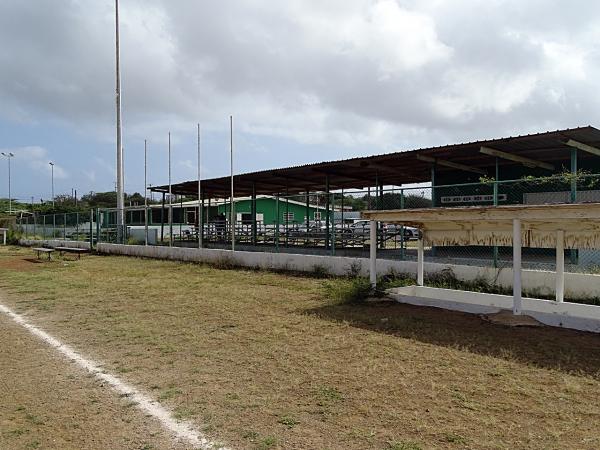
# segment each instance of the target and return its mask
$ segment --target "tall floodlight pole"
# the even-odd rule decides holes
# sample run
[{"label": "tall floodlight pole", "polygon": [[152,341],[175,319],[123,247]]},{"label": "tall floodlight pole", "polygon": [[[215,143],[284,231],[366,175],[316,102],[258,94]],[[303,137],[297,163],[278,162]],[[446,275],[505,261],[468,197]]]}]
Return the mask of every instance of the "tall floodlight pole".
[{"label": "tall floodlight pole", "polygon": [[55,163],[54,164],[51,160],[49,163],[49,164],[51,167],[51,190],[52,200],[53,210],[55,209],[55,205],[54,186],[54,181],[53,170]]},{"label": "tall floodlight pole", "polygon": [[231,211],[231,247],[232,251],[235,251],[235,220],[234,197],[234,183],[233,160],[233,118],[234,117],[230,116],[230,163],[231,185],[231,203],[230,207]]},{"label": "tall floodlight pole", "polygon": [[144,210],[145,232],[145,245],[148,246],[148,210],[147,191],[148,187],[147,182],[147,140],[144,140]]},{"label": "tall floodlight pole", "polygon": [[202,197],[201,188],[201,152],[200,129],[200,125],[198,122],[197,127],[197,157],[198,189],[198,245],[201,249],[203,245],[203,221],[202,217],[203,213]]},{"label": "tall floodlight pole", "polygon": [[172,197],[172,190],[171,167],[171,134],[169,131],[168,136],[168,172],[169,194],[169,246],[173,247],[173,220]]},{"label": "tall floodlight pole", "polygon": [[8,159],[8,186],[9,208],[9,214],[12,214],[12,206],[11,185],[11,160],[14,156],[15,155],[11,152],[3,152],[0,154]]},{"label": "tall floodlight pole", "polygon": [[120,68],[120,52],[119,29],[119,0],[115,0],[115,25],[116,47],[116,117],[117,163],[116,162],[117,173],[117,239],[119,243],[123,243],[124,221],[124,207],[123,168],[122,128],[121,107],[121,91]]}]

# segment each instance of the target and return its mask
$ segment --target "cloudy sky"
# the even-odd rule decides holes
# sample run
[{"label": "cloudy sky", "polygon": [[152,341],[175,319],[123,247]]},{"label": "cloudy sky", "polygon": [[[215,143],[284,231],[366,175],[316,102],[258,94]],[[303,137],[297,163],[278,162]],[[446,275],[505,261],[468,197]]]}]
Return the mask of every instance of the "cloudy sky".
[{"label": "cloudy sky", "polygon": [[[173,135],[173,180],[193,179],[196,172],[196,123],[200,122],[203,130],[203,177],[221,176],[228,173],[228,116],[234,115],[236,171],[249,171],[310,162],[584,125],[600,125],[597,95],[600,91],[600,1],[516,0],[248,0],[226,1],[173,0],[121,0],[123,100],[126,191],[143,190],[143,139],[149,139],[149,183],[159,184],[167,182],[167,132]],[[77,189],[79,193],[114,189],[115,174],[114,89],[114,2],[110,0],[0,0],[0,150],[13,152],[13,197],[24,199],[50,198],[50,160],[55,161],[56,193]],[[0,160],[0,196],[7,196],[7,163]]]}]

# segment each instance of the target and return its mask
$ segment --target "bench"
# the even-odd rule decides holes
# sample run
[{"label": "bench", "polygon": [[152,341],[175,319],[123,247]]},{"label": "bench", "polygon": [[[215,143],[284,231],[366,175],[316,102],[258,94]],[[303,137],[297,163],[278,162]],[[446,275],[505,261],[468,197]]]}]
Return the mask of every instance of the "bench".
[{"label": "bench", "polygon": [[55,252],[54,251],[54,249],[44,248],[33,248],[33,250],[37,252],[37,258],[40,259],[40,255],[43,253],[44,253],[48,255],[48,259],[50,262],[51,258],[51,253]]},{"label": "bench", "polygon": [[82,253],[87,253],[90,251],[89,250],[81,248],[69,247],[57,247],[54,249],[58,251],[60,256],[64,253],[73,253],[78,255],[79,260]]}]

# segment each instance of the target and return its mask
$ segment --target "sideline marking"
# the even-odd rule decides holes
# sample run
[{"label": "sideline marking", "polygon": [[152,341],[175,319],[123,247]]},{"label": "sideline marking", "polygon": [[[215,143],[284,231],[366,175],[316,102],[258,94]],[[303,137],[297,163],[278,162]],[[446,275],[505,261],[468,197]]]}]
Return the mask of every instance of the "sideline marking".
[{"label": "sideline marking", "polygon": [[92,374],[98,379],[109,384],[114,390],[135,402],[137,408],[159,420],[161,424],[179,440],[184,440],[196,447],[207,450],[219,448],[223,450],[227,449],[208,439],[201,433],[194,429],[192,424],[186,421],[177,421],[171,416],[170,412],[150,397],[132,386],[122,381],[115,376],[105,372],[96,362],[84,358],[69,346],[61,342],[44,331],[26,321],[24,317],[14,312],[9,308],[0,303],[0,311],[9,316],[12,320],[25,328],[31,333],[57,350],[69,359]]}]

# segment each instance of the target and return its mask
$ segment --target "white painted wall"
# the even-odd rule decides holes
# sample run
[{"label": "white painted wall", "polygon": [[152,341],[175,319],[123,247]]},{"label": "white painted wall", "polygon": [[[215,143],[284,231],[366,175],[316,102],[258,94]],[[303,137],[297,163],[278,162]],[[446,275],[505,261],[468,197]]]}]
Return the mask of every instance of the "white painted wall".
[{"label": "white painted wall", "polygon": [[42,240],[20,239],[19,244],[23,246],[40,246],[53,248],[58,247],[65,247],[80,248],[90,250],[90,243],[85,241],[56,240]]},{"label": "white painted wall", "polygon": [[[511,310],[513,306],[513,296],[491,294],[418,286],[408,286],[389,290],[390,297],[399,302],[423,306],[428,306],[479,314],[486,314],[495,313],[501,310]],[[530,316],[547,325],[600,333],[600,306],[587,305],[530,298],[522,298],[522,314]]]},{"label": "white painted wall", "polygon": [[[258,267],[266,269],[283,269],[310,272],[321,266],[333,275],[348,275],[354,267],[361,275],[368,276],[369,260],[365,258],[309,255],[301,254],[236,251],[216,249],[207,249],[126,245],[99,243],[97,249],[100,253],[196,262],[213,262],[226,261],[244,267]],[[512,288],[512,268],[499,269],[471,266],[433,263],[425,263],[425,274],[438,272],[450,268],[459,280],[470,281],[480,278],[508,289]],[[600,296],[600,275],[569,273],[565,273],[565,298],[586,298]],[[540,295],[554,295],[555,279],[555,272],[523,270],[522,284],[525,291],[533,291]],[[377,259],[377,275],[384,275],[391,272],[416,274],[416,262]],[[65,241],[55,241],[61,245],[65,245]]]}]

